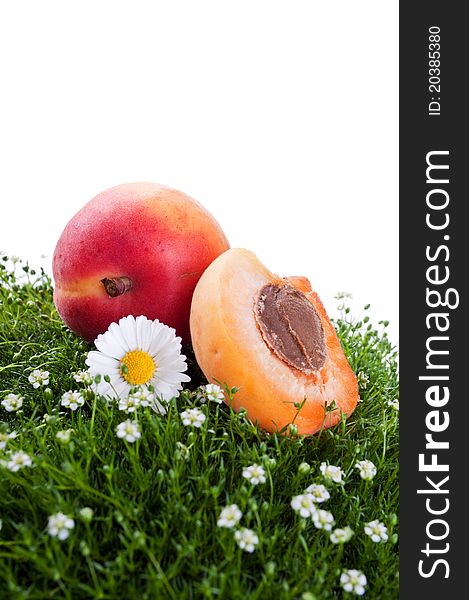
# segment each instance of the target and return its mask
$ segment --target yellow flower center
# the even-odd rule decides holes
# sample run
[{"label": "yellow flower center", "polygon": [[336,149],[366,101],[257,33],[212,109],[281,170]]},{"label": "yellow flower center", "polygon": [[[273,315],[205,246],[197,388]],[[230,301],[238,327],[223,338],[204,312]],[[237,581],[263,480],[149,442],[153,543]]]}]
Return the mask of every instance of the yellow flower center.
[{"label": "yellow flower center", "polygon": [[120,372],[123,378],[131,385],[140,385],[148,383],[155,371],[156,366],[151,356],[146,352],[139,350],[127,352],[121,360]]}]

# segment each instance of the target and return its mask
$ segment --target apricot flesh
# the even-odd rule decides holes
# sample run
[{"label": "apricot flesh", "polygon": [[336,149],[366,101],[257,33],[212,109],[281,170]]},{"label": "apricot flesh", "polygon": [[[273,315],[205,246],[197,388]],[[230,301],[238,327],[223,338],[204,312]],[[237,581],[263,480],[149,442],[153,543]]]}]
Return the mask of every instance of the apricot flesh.
[{"label": "apricot flesh", "polygon": [[[233,410],[245,408],[250,419],[264,429],[271,432],[280,430],[294,422],[300,434],[313,434],[323,427],[329,427],[339,422],[343,414],[348,417],[354,410],[359,399],[357,380],[345,356],[336,333],[317,294],[312,290],[308,280],[303,277],[280,278],[265,267],[251,251],[234,247],[223,253],[207,268],[197,284],[192,301],[190,323],[193,348],[198,363],[208,381],[221,383],[239,389],[232,399]],[[267,284],[292,287],[305,298],[315,311],[322,327],[325,356],[319,368],[302,370],[287,363],[266,342],[255,314],[256,299]]]},{"label": "apricot flesh", "polygon": [[158,319],[173,328],[186,342],[190,342],[189,316],[193,291],[203,271],[216,257],[230,247],[223,231],[213,216],[197,201],[180,191],[154,183],[141,182],[118,185],[102,192],[89,201],[67,224],[58,241],[53,257],[54,301],[61,318],[76,333],[91,342],[112,323],[127,315],[144,315],[150,319]]}]

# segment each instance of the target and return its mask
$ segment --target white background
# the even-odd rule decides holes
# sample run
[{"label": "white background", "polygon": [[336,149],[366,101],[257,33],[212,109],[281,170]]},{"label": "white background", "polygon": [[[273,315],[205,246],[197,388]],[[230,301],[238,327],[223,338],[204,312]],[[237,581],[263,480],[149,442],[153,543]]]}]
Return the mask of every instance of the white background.
[{"label": "white background", "polygon": [[106,188],[129,181],[155,181],[181,190],[199,200],[218,220],[233,247],[248,247],[272,270],[282,275],[303,274],[309,277],[331,315],[336,315],[336,291],[353,293],[352,311],[358,316],[369,301],[373,320],[390,319],[389,336],[396,343],[398,336],[398,4],[389,0],[335,1],[312,0],[112,1],[39,1],[0,3],[0,249],[49,268],[54,246],[65,224],[84,203]]}]

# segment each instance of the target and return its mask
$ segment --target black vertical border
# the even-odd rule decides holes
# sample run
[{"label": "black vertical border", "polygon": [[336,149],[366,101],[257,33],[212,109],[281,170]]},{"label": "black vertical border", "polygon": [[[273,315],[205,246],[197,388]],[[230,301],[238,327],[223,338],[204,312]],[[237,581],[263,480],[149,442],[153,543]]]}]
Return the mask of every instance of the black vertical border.
[{"label": "black vertical border", "polygon": [[[466,7],[464,2],[429,0],[421,3],[400,2],[399,99],[400,129],[399,185],[400,201],[400,417],[401,427],[400,472],[400,597],[404,600],[418,598],[429,600],[467,597],[469,538],[468,516],[469,496],[466,491],[469,487],[469,337],[467,292],[469,275],[469,219],[465,218],[469,201],[466,179],[469,175],[469,128],[466,114],[469,109],[467,94],[469,67],[469,24],[462,14]],[[450,420],[447,430],[432,435],[435,439],[449,442],[449,448],[437,451],[438,462],[450,465],[448,473],[419,471],[419,453],[426,453],[427,464],[434,450],[425,450],[427,429],[426,416],[433,409],[426,401],[426,389],[435,383],[419,380],[419,376],[430,373],[426,370],[427,340],[436,330],[427,327],[426,316],[435,311],[448,312],[450,324],[448,331],[440,334],[449,336],[449,342],[440,344],[440,348],[449,350],[449,355],[440,357],[439,363],[449,365],[449,371],[431,371],[431,374],[449,374],[449,382],[439,383],[449,387],[450,400],[438,410],[448,412]],[[438,160],[449,163],[449,184],[443,186],[450,195],[449,207],[438,215],[449,212],[450,222],[445,231],[432,231],[426,224],[427,204],[425,198],[431,186],[426,182],[426,154],[435,150],[449,150],[449,156]],[[440,93],[429,93],[429,27],[440,27]],[[427,307],[426,287],[443,291],[451,286],[459,292],[459,306],[455,309]],[[448,536],[439,541],[429,539],[426,530],[430,521],[439,518],[445,520],[449,528]],[[447,283],[437,286],[427,283],[427,267],[438,263],[442,272],[448,266],[450,275]],[[433,489],[426,479],[428,475],[437,486],[448,474],[450,479],[439,488],[448,489],[448,494],[417,494],[418,489]],[[428,106],[432,96],[440,97],[441,114],[429,116]],[[427,245],[433,257],[439,245],[448,246],[449,258],[443,249],[433,263],[426,258]],[[449,500],[448,512],[440,515],[430,515],[425,504],[428,497],[432,509],[443,509]],[[443,524],[434,523],[429,529],[434,536],[443,536],[446,530]],[[425,573],[434,572],[428,578],[419,574],[419,560]],[[428,542],[432,551],[428,556],[422,552]],[[444,563],[435,564],[438,559],[447,560],[448,569]]]}]

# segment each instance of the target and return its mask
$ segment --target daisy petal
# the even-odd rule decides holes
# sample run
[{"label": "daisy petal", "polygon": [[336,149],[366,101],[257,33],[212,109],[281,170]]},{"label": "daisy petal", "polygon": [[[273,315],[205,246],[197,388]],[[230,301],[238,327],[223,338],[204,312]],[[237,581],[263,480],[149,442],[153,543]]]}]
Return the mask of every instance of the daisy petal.
[{"label": "daisy petal", "polygon": [[[122,348],[122,354],[117,358],[119,358],[126,353],[131,350],[131,348],[123,333],[122,327],[116,323],[111,323],[108,330],[109,334],[112,336],[112,340]],[[123,320],[121,318],[120,322]]]},{"label": "daisy petal", "polygon": [[137,344],[138,348],[144,351],[148,352],[152,337],[151,334],[151,327],[147,326],[150,322],[145,316],[141,315],[136,318],[136,330]]},{"label": "daisy petal", "polygon": [[[113,323],[105,333],[98,335],[95,341],[96,348],[102,353],[114,358],[121,358],[127,351],[125,342],[119,334],[117,323]],[[117,328],[117,332],[113,326],[113,324]]]},{"label": "daisy petal", "polygon": [[154,328],[155,334],[149,349],[149,353],[157,359],[159,353],[168,343],[171,338],[173,338],[175,330],[168,327],[158,322]]},{"label": "daisy petal", "polygon": [[122,334],[126,341],[128,346],[128,350],[134,350],[139,348],[137,337],[136,324],[135,318],[131,314],[128,317],[120,319],[119,324],[120,329],[121,327]]},{"label": "daisy petal", "polygon": [[106,375],[110,371],[118,371],[119,364],[117,360],[108,356],[97,351],[90,351],[87,358],[85,362],[90,369],[91,376],[93,377],[99,374],[105,373]]},{"label": "daisy petal", "polygon": [[157,376],[160,380],[171,385],[178,385],[182,381],[186,381],[186,382],[190,381],[190,377],[182,373],[176,372],[169,370],[158,369]]},{"label": "daisy petal", "polygon": [[114,394],[117,394],[118,398],[127,397],[130,392],[131,386],[125,381],[120,381],[116,383],[114,383],[113,387],[115,391]]}]

